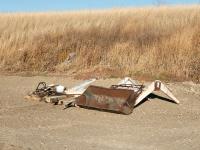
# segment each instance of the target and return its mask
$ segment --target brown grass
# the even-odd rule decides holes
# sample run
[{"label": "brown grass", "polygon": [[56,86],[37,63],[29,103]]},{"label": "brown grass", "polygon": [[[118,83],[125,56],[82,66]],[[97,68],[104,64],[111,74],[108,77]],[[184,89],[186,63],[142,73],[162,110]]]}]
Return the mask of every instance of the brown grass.
[{"label": "brown grass", "polygon": [[[95,11],[63,12],[51,13],[34,13],[0,14],[0,66],[1,70],[14,72],[31,71],[38,71],[42,72],[47,71],[52,72],[68,72],[72,70],[77,73],[83,72],[86,70],[96,68],[111,68],[111,70],[118,70],[116,75],[114,71],[109,71],[110,76],[123,76],[127,75],[132,76],[141,76],[145,75],[160,79],[164,78],[168,79],[173,78],[200,81],[200,6],[176,6],[174,7],[156,7],[146,8],[118,9]],[[63,63],[71,52],[77,53],[76,59],[69,64]]]}]

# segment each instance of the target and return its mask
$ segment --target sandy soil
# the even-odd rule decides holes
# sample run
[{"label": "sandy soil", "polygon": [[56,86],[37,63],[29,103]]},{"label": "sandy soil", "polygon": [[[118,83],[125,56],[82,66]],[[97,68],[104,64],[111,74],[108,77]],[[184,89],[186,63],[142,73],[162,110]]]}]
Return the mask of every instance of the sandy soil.
[{"label": "sandy soil", "polygon": [[[74,150],[85,149],[89,150],[96,149],[108,149],[115,150],[119,149],[152,150],[181,150],[200,150],[200,85],[197,85],[190,82],[180,83],[167,83],[168,87],[173,90],[174,95],[181,101],[180,106],[157,98],[153,98],[149,101],[147,101],[135,109],[131,115],[124,115],[105,112],[101,111],[89,110],[81,108],[70,108],[63,111],[63,106],[57,106],[41,102],[24,100],[24,96],[30,91],[34,90],[39,81],[45,81],[49,83],[59,83],[68,87],[70,87],[82,81],[80,81],[62,77],[29,77],[7,76],[0,76],[0,150],[36,150],[40,149],[51,150]],[[105,80],[100,80],[95,83],[97,85],[108,86],[117,82],[120,79],[107,79]]]}]

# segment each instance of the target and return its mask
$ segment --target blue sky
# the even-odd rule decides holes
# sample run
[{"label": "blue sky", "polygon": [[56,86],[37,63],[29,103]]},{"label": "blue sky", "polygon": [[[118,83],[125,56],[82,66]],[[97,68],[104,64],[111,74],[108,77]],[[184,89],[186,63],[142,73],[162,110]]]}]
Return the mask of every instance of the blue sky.
[{"label": "blue sky", "polygon": [[158,1],[162,1],[167,3],[168,4],[195,4],[199,2],[200,4],[200,0],[0,0],[0,12],[26,12],[45,11],[56,11],[73,10],[92,9],[117,8],[115,7],[133,7],[144,6],[153,5]]}]

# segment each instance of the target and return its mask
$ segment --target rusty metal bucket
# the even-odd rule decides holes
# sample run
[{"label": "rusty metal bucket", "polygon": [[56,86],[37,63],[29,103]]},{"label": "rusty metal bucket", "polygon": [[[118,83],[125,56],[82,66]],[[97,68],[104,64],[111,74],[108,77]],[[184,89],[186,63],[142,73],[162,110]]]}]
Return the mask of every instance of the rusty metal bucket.
[{"label": "rusty metal bucket", "polygon": [[132,113],[134,106],[136,100],[139,94],[139,93],[134,92],[133,90],[121,89],[107,88],[95,86],[89,86],[85,92],[80,96],[76,98],[75,103],[79,106],[87,107],[91,108],[95,108],[97,109],[111,111],[125,114],[129,114]]}]

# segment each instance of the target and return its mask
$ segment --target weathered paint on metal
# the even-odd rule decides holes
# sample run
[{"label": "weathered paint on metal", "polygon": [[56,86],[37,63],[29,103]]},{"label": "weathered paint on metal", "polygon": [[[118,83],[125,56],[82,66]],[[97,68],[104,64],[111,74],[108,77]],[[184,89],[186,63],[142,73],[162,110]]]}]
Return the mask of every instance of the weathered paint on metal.
[{"label": "weathered paint on metal", "polygon": [[159,91],[161,87],[161,81],[155,81],[154,84],[155,90],[154,88],[155,91]]},{"label": "weathered paint on metal", "polygon": [[129,114],[132,113],[136,99],[138,96],[138,94],[132,90],[123,89],[119,89],[107,88],[95,86],[89,86],[87,89],[81,96],[77,97],[75,103],[80,106],[84,106],[103,110],[107,110],[125,114]]}]

